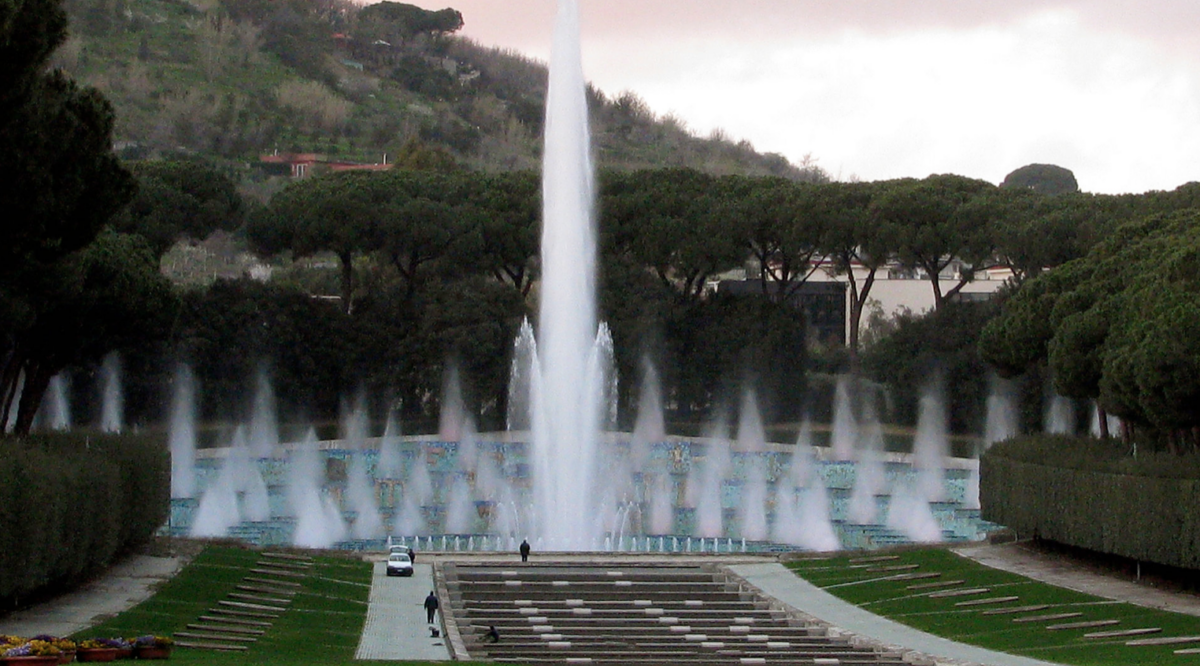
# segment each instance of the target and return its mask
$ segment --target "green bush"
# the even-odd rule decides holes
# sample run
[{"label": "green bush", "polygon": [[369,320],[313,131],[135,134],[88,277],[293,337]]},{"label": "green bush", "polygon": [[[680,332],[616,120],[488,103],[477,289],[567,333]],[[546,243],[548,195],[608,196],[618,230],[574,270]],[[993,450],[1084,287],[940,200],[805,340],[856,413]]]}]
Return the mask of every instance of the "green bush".
[{"label": "green bush", "polygon": [[170,459],[163,442],[143,437],[123,436],[42,436],[0,442],[5,454],[0,459],[0,604],[11,608],[20,598],[77,582],[114,561],[120,555],[146,542],[166,519],[169,506]]},{"label": "green bush", "polygon": [[1200,569],[1200,456],[1177,456],[1160,453],[1141,453],[1134,458],[1129,447],[1120,442],[1045,436],[1012,440],[995,446],[982,456],[980,490],[984,518],[1011,528],[1022,536],[1032,536],[1076,547],[1180,568]]}]

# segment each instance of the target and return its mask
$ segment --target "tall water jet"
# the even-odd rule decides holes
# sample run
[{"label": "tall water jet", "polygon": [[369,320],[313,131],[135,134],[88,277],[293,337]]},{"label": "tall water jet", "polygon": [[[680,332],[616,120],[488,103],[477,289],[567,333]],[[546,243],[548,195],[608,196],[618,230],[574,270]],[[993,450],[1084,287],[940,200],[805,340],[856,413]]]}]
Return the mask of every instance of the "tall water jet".
[{"label": "tall water jet", "polygon": [[1044,431],[1050,434],[1073,434],[1075,430],[1075,412],[1074,403],[1068,398],[1055,393],[1050,396],[1044,419]]},{"label": "tall water jet", "polygon": [[[55,375],[50,379],[43,402],[45,413],[42,423],[43,427],[56,431],[65,431],[71,428],[71,414],[69,397],[70,387],[70,380],[68,375],[60,373]],[[39,418],[43,415],[39,413]]]},{"label": "tall water jet", "polygon": [[268,488],[257,463],[253,458],[243,428],[239,426],[235,431],[227,462],[233,464],[236,471],[236,486],[241,502],[242,516],[245,520],[261,522],[270,519],[270,509]]},{"label": "tall water jet", "polygon": [[724,522],[722,502],[724,478],[731,466],[727,426],[722,420],[715,426],[705,445],[705,458],[701,467],[699,482],[694,486],[689,483],[689,492],[695,494],[694,503],[696,510],[696,528],[697,536],[706,537],[718,537],[724,535]]},{"label": "tall water jet", "polygon": [[882,459],[884,448],[884,440],[882,430],[873,401],[869,401],[865,404],[862,432],[862,440],[855,469],[855,480],[848,507],[848,519],[855,524],[878,524],[878,505],[877,496],[885,493],[887,481]]},{"label": "tall water jet", "polygon": [[661,535],[674,533],[674,509],[672,499],[672,486],[671,475],[665,472],[658,475],[652,485],[650,503],[650,533]]},{"label": "tall water jet", "polygon": [[926,501],[942,501],[945,495],[944,482],[945,459],[950,452],[947,414],[944,400],[939,386],[935,384],[924,389],[920,398],[917,428],[913,445],[914,467],[918,476],[917,486],[913,489]]},{"label": "tall water jet", "polygon": [[533,327],[526,318],[522,323],[517,337],[514,343],[513,356],[510,368],[506,425],[508,431],[525,431],[530,430],[532,379],[537,348]]},{"label": "tall water jet", "polygon": [[856,425],[850,388],[851,377],[842,374],[838,379],[835,392],[834,413],[831,436],[832,460],[849,461],[854,459],[855,443],[857,438]]},{"label": "tall water jet", "polygon": [[993,376],[990,382],[990,389],[986,405],[986,417],[984,439],[984,447],[1011,438],[1019,434],[1018,392],[1014,382]]},{"label": "tall water jet", "polygon": [[768,535],[768,526],[766,514],[767,490],[765,459],[761,454],[765,447],[765,431],[754,391],[749,389],[744,391],[739,416],[737,439],[737,447],[743,454],[743,462],[745,469],[745,477],[742,485],[738,508],[741,537],[752,540],[765,540]]},{"label": "tall water jet", "polygon": [[644,468],[650,452],[650,444],[663,441],[666,437],[660,386],[658,375],[649,358],[643,357],[643,372],[640,386],[638,411],[630,444],[630,464],[634,470],[640,470]]},{"label": "tall water jet", "polygon": [[315,432],[310,430],[304,441],[292,451],[288,477],[287,500],[296,520],[292,545],[311,548],[327,548],[345,537],[346,529],[343,518],[331,499],[323,493],[325,475],[324,462],[318,448],[318,443]]},{"label": "tall water jet", "polygon": [[366,441],[370,435],[370,417],[367,407],[367,400],[365,391],[360,389],[353,402],[348,408],[343,405],[343,411],[340,425],[341,435],[350,449],[361,449],[365,447]]},{"label": "tall water jet", "polygon": [[929,503],[916,492],[909,484],[900,483],[893,489],[888,511],[887,526],[900,532],[913,541],[919,543],[935,543],[943,540],[942,530],[932,513]]},{"label": "tall water jet", "polygon": [[366,455],[360,450],[351,454],[351,458],[347,473],[347,482],[345,502],[349,509],[355,513],[355,519],[352,528],[352,533],[355,538],[366,539],[382,536],[385,532],[374,485],[368,473]]},{"label": "tall water jet", "polygon": [[455,480],[449,490],[449,497],[446,503],[446,514],[444,531],[451,534],[464,534],[472,531],[473,513],[472,491],[465,475],[456,475]]},{"label": "tall water jet", "polygon": [[196,410],[196,392],[195,379],[190,367],[185,364],[179,364],[176,368],[169,426],[169,445],[172,467],[171,484],[172,498],[189,498],[195,495]]},{"label": "tall water jet", "polygon": [[416,535],[426,529],[426,523],[422,509],[432,498],[433,487],[423,447],[412,460],[405,480],[403,498],[399,515],[394,520],[393,531],[403,535]]},{"label": "tall water jet", "polygon": [[458,442],[462,435],[462,429],[466,412],[458,366],[448,362],[443,380],[443,391],[439,415],[439,440],[446,442]]},{"label": "tall water jet", "polygon": [[828,492],[819,475],[814,473],[814,477],[801,496],[799,514],[801,539],[798,545],[808,550],[823,552],[834,551],[841,549],[841,544],[831,521]]},{"label": "tall water jet", "polygon": [[400,447],[400,424],[394,413],[389,413],[384,432],[380,444],[380,452],[376,465],[375,478],[394,479],[400,478],[402,473],[402,463]]},{"label": "tall water jet", "polygon": [[257,457],[268,457],[272,455],[275,448],[279,443],[279,430],[275,396],[268,373],[261,367],[256,374],[256,386],[253,400],[249,436],[249,446],[253,455]]},{"label": "tall water jet", "polygon": [[589,499],[594,489],[594,469],[602,406],[604,382],[594,350],[597,331],[595,300],[595,232],[592,219],[593,185],[586,91],[580,46],[579,12],[576,0],[560,0],[553,42],[547,102],[543,175],[543,226],[541,244],[542,273],[538,333],[539,367],[534,371],[533,410],[534,489],[540,535],[563,545],[588,543],[593,535],[587,533]]},{"label": "tall water jet", "polygon": [[101,370],[101,418],[100,427],[101,431],[109,433],[120,433],[124,425],[124,399],[121,381],[121,358],[117,352],[111,352],[104,358]]},{"label": "tall water jet", "polygon": [[225,537],[230,529],[242,521],[238,498],[235,464],[227,456],[216,479],[206,487],[201,497],[189,534],[193,537]]}]

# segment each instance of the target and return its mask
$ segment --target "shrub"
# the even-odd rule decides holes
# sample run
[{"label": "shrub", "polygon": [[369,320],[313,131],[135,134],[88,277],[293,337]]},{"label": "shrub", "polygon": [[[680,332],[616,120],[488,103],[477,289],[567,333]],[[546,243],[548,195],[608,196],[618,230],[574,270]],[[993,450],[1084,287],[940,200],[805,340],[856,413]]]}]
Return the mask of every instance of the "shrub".
[{"label": "shrub", "polygon": [[95,436],[84,438],[77,436],[41,436],[2,442],[6,454],[0,460],[0,601],[11,607],[22,597],[75,583],[112,563],[120,555],[146,542],[166,519],[169,506],[170,461],[163,442],[140,436]]},{"label": "shrub", "polygon": [[1138,560],[1191,569],[1200,568],[1200,455],[1182,456],[1151,452],[1130,456],[1131,449],[1121,442],[1046,436],[1010,440],[992,447],[982,458],[980,491],[984,518],[1009,527],[1021,535],[1029,535],[1067,545]]}]

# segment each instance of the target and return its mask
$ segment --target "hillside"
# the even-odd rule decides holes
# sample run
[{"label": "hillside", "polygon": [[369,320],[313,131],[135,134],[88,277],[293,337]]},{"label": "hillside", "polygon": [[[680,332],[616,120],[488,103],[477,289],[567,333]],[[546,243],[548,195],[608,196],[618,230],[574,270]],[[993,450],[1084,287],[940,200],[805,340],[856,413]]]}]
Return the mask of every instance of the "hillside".
[{"label": "hillside", "polygon": [[[77,79],[102,90],[117,108],[117,147],[130,159],[191,152],[246,164],[269,152],[316,152],[341,160],[376,163],[414,143],[448,150],[461,164],[489,171],[537,167],[547,75],[545,65],[517,54],[485,47],[454,35],[465,19],[452,8],[435,13],[391,1],[363,7],[340,0],[65,0],[72,20],[71,39],[55,56],[55,63]],[[769,174],[798,179],[825,178],[814,165],[793,165],[780,155],[757,153],[750,144],[730,141],[719,132],[710,137],[696,137],[675,119],[657,117],[634,93],[613,100],[593,90],[592,109],[596,152],[602,165],[625,169],[683,164],[716,173]]]}]

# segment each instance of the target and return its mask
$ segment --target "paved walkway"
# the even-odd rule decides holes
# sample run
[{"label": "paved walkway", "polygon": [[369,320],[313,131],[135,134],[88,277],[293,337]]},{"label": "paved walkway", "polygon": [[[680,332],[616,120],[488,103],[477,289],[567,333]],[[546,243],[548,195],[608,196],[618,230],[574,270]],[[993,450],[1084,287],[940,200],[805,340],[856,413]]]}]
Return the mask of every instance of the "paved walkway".
[{"label": "paved walkway", "polygon": [[960,643],[926,633],[869,612],[841,600],[802,579],[778,563],[731,565],[729,569],[766,594],[804,613],[824,621],[842,632],[854,635],[896,650],[913,650],[933,658],[939,663],[978,664],[989,666],[1053,666],[1052,663],[993,651]]},{"label": "paved walkway", "polygon": [[179,557],[156,557],[137,555],[120,562],[103,575],[74,591],[28,609],[18,611],[0,618],[0,634],[27,636],[42,634],[65,636],[87,629],[151,597],[158,585],[172,577],[182,566],[185,560]]},{"label": "paved walkway", "polygon": [[1092,570],[1080,562],[1031,548],[1028,541],[1003,544],[981,544],[954,548],[954,552],[990,567],[1013,573],[1053,585],[1109,599],[1121,601],[1146,607],[1200,617],[1200,596],[1160,589],[1145,583],[1139,583],[1108,572]]},{"label": "paved walkway", "polygon": [[375,562],[367,616],[355,658],[367,660],[403,660],[446,661],[451,659],[443,638],[432,638],[423,604],[428,592],[434,589],[433,569],[430,563],[415,563],[413,577],[387,577],[385,562]]}]

